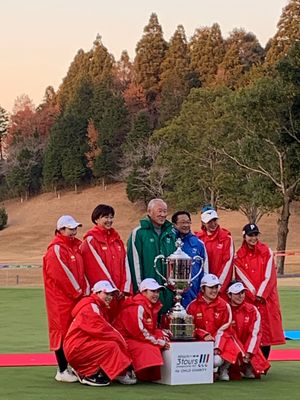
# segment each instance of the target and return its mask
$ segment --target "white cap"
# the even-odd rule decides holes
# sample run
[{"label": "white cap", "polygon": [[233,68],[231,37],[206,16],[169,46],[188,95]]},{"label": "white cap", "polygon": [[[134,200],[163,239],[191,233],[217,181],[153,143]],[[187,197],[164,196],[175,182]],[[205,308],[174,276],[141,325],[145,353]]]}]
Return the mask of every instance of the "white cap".
[{"label": "white cap", "polygon": [[213,274],[205,274],[201,281],[201,287],[204,286],[212,287],[217,285],[221,285],[219,280],[217,276]]},{"label": "white cap", "polygon": [[201,214],[201,219],[203,223],[207,223],[213,219],[217,219],[219,218],[217,212],[214,210],[207,210]]},{"label": "white cap", "polygon": [[155,279],[151,278],[146,278],[140,283],[139,287],[139,291],[141,292],[148,289],[151,290],[165,289],[164,288],[164,286],[160,285]]},{"label": "white cap", "polygon": [[246,289],[243,284],[242,282],[236,282],[229,286],[229,287],[227,291],[227,293],[237,294],[244,290],[246,290]]},{"label": "white cap", "polygon": [[116,291],[120,291],[118,289],[112,286],[110,282],[105,280],[101,280],[101,281],[96,282],[93,287],[92,290],[93,293],[102,292],[107,293],[111,293]]},{"label": "white cap", "polygon": [[77,226],[82,226],[82,224],[76,221],[72,216],[68,215],[64,215],[60,217],[57,222],[57,230],[59,230],[63,228],[67,228],[72,229],[79,227]]}]

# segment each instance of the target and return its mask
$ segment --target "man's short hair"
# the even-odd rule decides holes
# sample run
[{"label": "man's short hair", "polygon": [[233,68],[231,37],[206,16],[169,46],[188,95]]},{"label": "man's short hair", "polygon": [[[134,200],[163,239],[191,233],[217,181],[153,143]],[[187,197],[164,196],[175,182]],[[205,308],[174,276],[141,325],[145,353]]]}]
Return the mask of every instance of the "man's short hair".
[{"label": "man's short hair", "polygon": [[178,216],[183,215],[187,215],[190,221],[191,221],[191,216],[189,212],[184,210],[182,211],[178,211],[173,214],[171,220],[173,224],[176,224],[177,222]]},{"label": "man's short hair", "polygon": [[155,198],[151,200],[150,200],[147,207],[147,211],[150,211],[156,204],[160,202],[164,204],[167,208],[167,205],[165,201],[159,198]]},{"label": "man's short hair", "polygon": [[96,224],[96,220],[102,217],[110,215],[114,216],[115,214],[114,208],[108,205],[103,204],[99,204],[93,211],[91,217],[92,222],[95,224]]}]

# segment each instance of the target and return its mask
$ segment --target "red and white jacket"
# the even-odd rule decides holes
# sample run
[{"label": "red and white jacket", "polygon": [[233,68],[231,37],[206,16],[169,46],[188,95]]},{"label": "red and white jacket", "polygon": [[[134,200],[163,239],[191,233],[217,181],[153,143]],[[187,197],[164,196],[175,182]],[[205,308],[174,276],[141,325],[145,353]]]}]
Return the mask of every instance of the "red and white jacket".
[{"label": "red and white jacket", "polygon": [[236,362],[239,354],[243,353],[243,349],[240,347],[235,339],[234,333],[231,326],[232,320],[232,315],[230,306],[219,296],[213,301],[208,303],[203,297],[202,293],[199,293],[198,297],[188,305],[187,312],[194,317],[195,333],[197,339],[204,340],[205,336],[209,334],[214,338],[214,348],[219,351],[222,358],[232,364]]},{"label": "red and white jacket", "polygon": [[257,308],[253,305],[244,301],[241,305],[235,306],[231,305],[232,315],[232,327],[236,336],[244,350],[244,352],[250,354],[250,362],[256,375],[264,373],[270,368],[270,365],[263,355],[260,348],[261,342],[261,317]]},{"label": "red and white jacket", "polygon": [[75,305],[82,296],[89,293],[89,287],[84,274],[84,269],[82,257],[79,249],[81,242],[79,239],[64,236],[58,233],[49,245],[46,253],[43,259],[43,272],[46,306],[48,317],[48,321],[50,349],[55,351],[59,349],[66,334],[69,326],[72,320],[71,312]]},{"label": "red and white jacket", "polygon": [[110,281],[112,285],[120,290],[120,292],[131,293],[132,291],[131,278],[129,267],[126,260],[126,253],[124,244],[117,231],[112,228],[108,229],[99,226],[95,226],[84,235],[84,240],[82,244],[81,249],[85,267],[85,272],[91,287],[99,280],[106,280]]},{"label": "red and white jacket", "polygon": [[261,315],[262,325],[262,336],[261,345],[264,346],[280,344],[284,344],[285,342],[282,326],[282,321],[279,301],[277,289],[277,274],[273,254],[270,248],[261,242],[257,242],[254,249],[250,249],[245,240],[237,253],[234,262],[235,275],[237,279],[241,280],[248,290],[245,291],[247,301],[255,305],[258,309]]},{"label": "red and white jacket", "polygon": [[208,267],[209,273],[215,274],[219,278],[220,284],[221,282],[220,294],[225,294],[227,289],[228,285],[232,279],[233,271],[234,247],[233,239],[229,231],[219,226],[216,230],[212,235],[208,235],[207,231],[203,229],[198,232],[196,232],[196,236],[204,242],[207,254],[208,260]]}]

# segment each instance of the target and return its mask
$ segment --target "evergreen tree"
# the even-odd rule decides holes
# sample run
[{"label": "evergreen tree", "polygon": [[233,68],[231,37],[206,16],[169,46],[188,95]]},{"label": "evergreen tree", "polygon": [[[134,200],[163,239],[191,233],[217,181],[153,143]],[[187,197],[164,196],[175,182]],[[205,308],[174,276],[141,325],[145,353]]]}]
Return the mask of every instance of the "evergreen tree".
[{"label": "evergreen tree", "polygon": [[105,83],[98,85],[95,89],[95,93],[93,103],[93,115],[92,117],[94,125],[99,134],[98,139],[98,145],[101,153],[96,157],[93,172],[97,178],[101,178],[105,181],[109,181],[113,180],[119,171],[122,154],[122,145],[124,142],[128,128],[128,113],[125,106],[124,100],[120,93],[114,92]]},{"label": "evergreen tree", "polygon": [[278,30],[275,35],[270,41],[267,45],[268,49],[266,57],[266,65],[272,65],[281,59],[286,56],[289,50],[296,41],[299,41],[300,37],[300,0],[290,0],[289,2],[283,9],[281,16],[277,25]]},{"label": "evergreen tree", "polygon": [[184,29],[182,25],[179,25],[170,41],[169,46],[161,66],[160,86],[161,90],[160,117],[160,122],[161,124],[175,116],[178,113],[182,103],[186,97],[190,89],[190,80],[189,80],[191,72],[190,65],[190,56]]},{"label": "evergreen tree", "polygon": [[241,85],[246,73],[247,75],[253,66],[261,65],[264,57],[264,50],[260,45],[255,35],[251,33],[247,33],[244,29],[235,29],[226,41],[226,52],[223,60],[219,67],[216,82],[227,86],[231,88],[235,88]]},{"label": "evergreen tree", "polygon": [[111,78],[113,70],[114,60],[112,55],[108,52],[107,48],[103,45],[101,37],[98,33],[96,39],[93,44],[93,48],[88,54],[89,60],[89,64],[88,73],[91,79],[94,84],[98,84],[106,81]]},{"label": "evergreen tree", "polygon": [[218,66],[222,61],[225,53],[225,44],[219,25],[215,23],[210,27],[205,27],[197,29],[190,42],[191,66],[192,70],[197,73],[202,86],[206,86],[213,83],[217,74]]},{"label": "evergreen tree", "polygon": [[121,55],[121,56],[120,60],[116,63],[115,68],[115,78],[117,81],[117,87],[123,92],[127,89],[132,82],[133,80],[133,65],[126,50],[124,50]]},{"label": "evergreen tree", "polygon": [[159,91],[160,70],[167,48],[167,44],[164,39],[162,29],[158,21],[157,15],[153,13],[150,17],[149,23],[144,29],[144,33],[142,38],[138,43],[136,47],[136,56],[134,62],[134,71],[136,82],[142,86],[146,92],[146,94],[156,95]]}]

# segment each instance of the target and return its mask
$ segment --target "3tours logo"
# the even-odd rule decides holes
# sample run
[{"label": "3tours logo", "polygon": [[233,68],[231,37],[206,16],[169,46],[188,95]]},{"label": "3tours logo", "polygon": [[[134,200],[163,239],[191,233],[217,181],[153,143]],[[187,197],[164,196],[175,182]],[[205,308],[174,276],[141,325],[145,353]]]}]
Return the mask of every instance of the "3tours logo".
[{"label": "3tours logo", "polygon": [[202,353],[200,354],[181,354],[177,356],[176,368],[176,372],[181,372],[181,373],[185,372],[206,371],[209,362],[210,356],[210,354],[206,353]]}]

